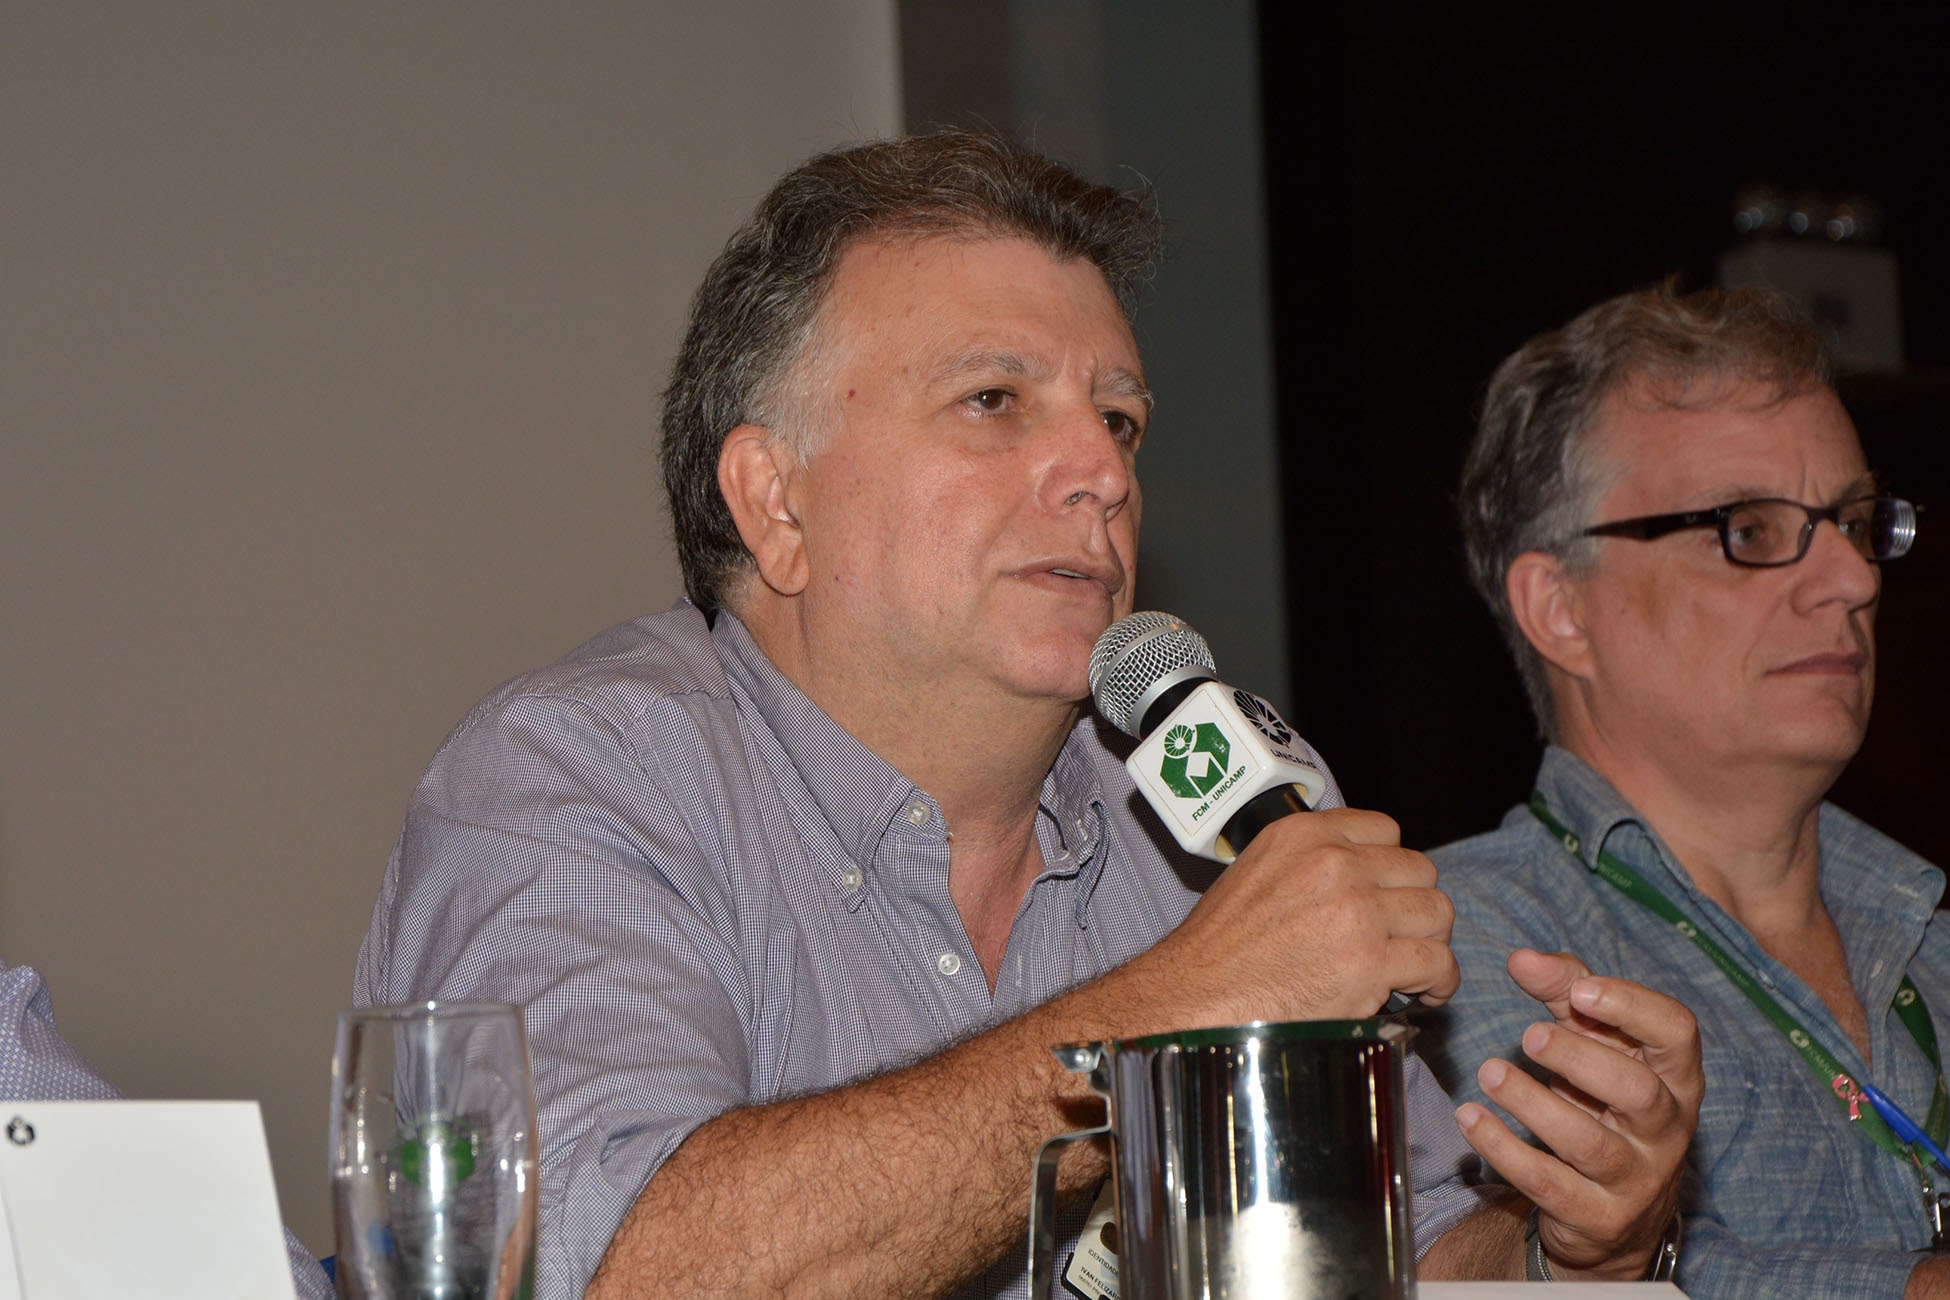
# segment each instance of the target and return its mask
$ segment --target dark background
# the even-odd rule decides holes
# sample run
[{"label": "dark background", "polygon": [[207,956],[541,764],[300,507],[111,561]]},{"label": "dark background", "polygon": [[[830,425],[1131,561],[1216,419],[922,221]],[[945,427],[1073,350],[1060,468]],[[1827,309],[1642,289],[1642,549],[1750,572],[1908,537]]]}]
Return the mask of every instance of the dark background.
[{"label": "dark background", "polygon": [[1426,846],[1485,829],[1527,793],[1539,748],[1526,704],[1490,619],[1466,584],[1451,497],[1482,386],[1501,357],[1602,298],[1678,274],[1689,288],[1712,283],[1717,256],[1733,244],[1732,195],[1752,181],[1872,195],[1886,207],[1885,243],[1900,256],[1906,373],[1843,383],[1871,459],[1894,491],[1937,509],[1914,554],[1886,570],[1879,703],[1868,743],[1835,798],[1937,861],[1950,861],[1950,838],[1936,806],[1934,737],[1947,705],[1937,666],[1950,626],[1950,471],[1943,439],[1950,414],[1950,247],[1946,247],[1946,19],[1936,7],[1560,6],[1265,2],[1258,12],[1293,683],[1293,713],[1360,802],[1397,815],[1409,843]]}]

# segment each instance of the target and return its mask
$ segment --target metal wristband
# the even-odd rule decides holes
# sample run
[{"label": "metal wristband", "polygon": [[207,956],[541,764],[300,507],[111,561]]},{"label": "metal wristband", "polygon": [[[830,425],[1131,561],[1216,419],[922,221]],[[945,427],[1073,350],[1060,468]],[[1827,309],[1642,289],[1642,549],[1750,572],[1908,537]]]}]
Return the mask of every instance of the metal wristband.
[{"label": "metal wristband", "polygon": [[1539,1232],[1540,1210],[1534,1206],[1528,1217],[1525,1235],[1525,1280],[1535,1282],[1555,1282]]},{"label": "metal wristband", "polygon": [[1682,1233],[1682,1216],[1676,1211],[1667,1227],[1653,1258],[1646,1280],[1655,1282],[1672,1280],[1676,1270]]},{"label": "metal wristband", "polygon": [[[1676,1213],[1667,1227],[1655,1252],[1645,1280],[1655,1282],[1670,1281],[1675,1274],[1681,1238],[1681,1217]],[[1544,1282],[1555,1281],[1539,1232],[1540,1211],[1534,1206],[1527,1221],[1525,1240],[1525,1277],[1527,1281]]]}]

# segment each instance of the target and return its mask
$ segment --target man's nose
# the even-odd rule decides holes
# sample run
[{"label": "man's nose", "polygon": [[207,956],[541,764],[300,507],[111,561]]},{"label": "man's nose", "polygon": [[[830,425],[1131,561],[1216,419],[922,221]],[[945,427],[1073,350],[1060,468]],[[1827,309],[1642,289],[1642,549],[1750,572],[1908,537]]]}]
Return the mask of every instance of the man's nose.
[{"label": "man's nose", "polygon": [[1800,566],[1807,570],[1812,589],[1820,599],[1833,595],[1844,600],[1852,607],[1866,604],[1878,596],[1880,585],[1880,568],[1858,544],[1843,533],[1835,520],[1825,519],[1816,522]]},{"label": "man's nose", "polygon": [[1130,449],[1112,433],[1100,411],[1093,407],[1066,413],[1053,430],[1052,457],[1049,468],[1049,492],[1056,504],[1071,508],[1093,500],[1108,518],[1116,514],[1130,498],[1133,480]]}]

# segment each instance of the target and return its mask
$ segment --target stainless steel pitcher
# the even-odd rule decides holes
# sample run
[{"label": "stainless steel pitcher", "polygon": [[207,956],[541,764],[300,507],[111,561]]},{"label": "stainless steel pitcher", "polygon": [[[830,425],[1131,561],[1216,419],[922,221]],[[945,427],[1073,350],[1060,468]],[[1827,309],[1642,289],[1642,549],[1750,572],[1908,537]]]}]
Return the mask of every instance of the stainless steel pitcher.
[{"label": "stainless steel pitcher", "polygon": [[1053,1267],[1056,1170],[1066,1143],[1105,1134],[1111,1136],[1120,1300],[1411,1300],[1414,1296],[1402,1059],[1414,1029],[1388,1020],[1256,1023],[1053,1048],[1065,1068],[1087,1075],[1108,1106],[1107,1126],[1053,1137],[1039,1151],[1032,1190],[1029,1250],[1033,1300],[1048,1300]]}]

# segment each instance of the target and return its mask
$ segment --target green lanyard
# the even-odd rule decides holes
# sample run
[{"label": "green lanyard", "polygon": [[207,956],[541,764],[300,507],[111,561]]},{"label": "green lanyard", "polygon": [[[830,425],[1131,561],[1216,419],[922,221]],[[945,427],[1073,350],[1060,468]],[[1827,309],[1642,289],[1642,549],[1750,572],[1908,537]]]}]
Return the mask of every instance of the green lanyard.
[{"label": "green lanyard", "polygon": [[[1862,1094],[1859,1084],[1830,1052],[1761,987],[1739,962],[1703,933],[1667,897],[1620,860],[1601,849],[1596,858],[1596,873],[1629,897],[1671,924],[1680,934],[1691,940],[1785,1037],[1847,1112],[1847,1117],[1877,1145],[1927,1173],[1927,1162],[1914,1147],[1900,1141]],[[1905,973],[1891,1006],[1936,1070],[1936,1083],[1923,1129],[1941,1147],[1950,1135],[1950,1108],[1935,1031],[1919,991]],[[1533,792],[1530,810],[1582,866],[1579,838],[1552,815],[1541,792]]]}]

